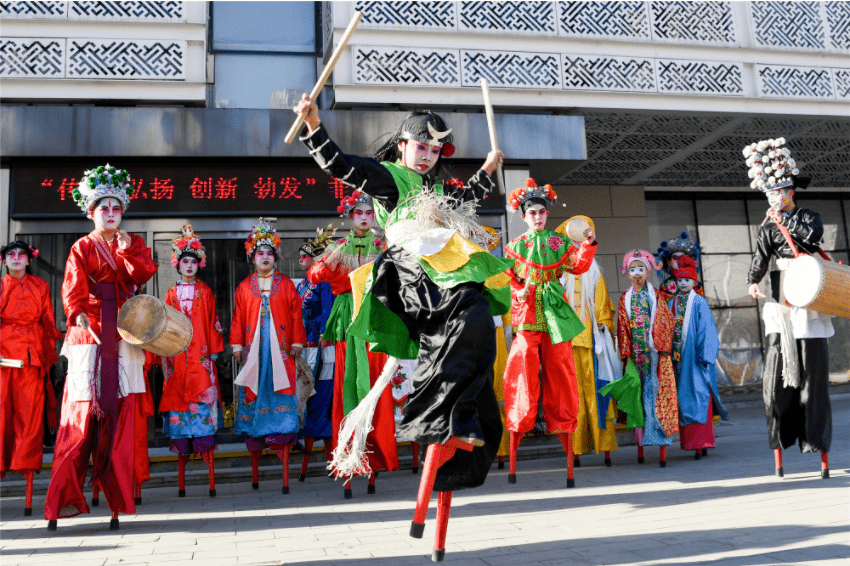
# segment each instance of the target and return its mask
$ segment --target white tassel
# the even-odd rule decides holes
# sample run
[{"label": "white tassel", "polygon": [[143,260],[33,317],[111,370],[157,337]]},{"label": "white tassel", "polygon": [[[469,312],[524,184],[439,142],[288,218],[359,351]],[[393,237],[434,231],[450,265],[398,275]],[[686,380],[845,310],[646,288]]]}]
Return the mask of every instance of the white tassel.
[{"label": "white tassel", "polygon": [[376,407],[383,392],[395,374],[399,364],[399,359],[389,356],[380,376],[367,395],[360,402],[341,422],[337,445],[333,452],[333,459],[328,465],[328,469],[336,472],[336,476],[346,478],[356,475],[370,475],[372,471],[368,463],[366,446],[368,434],[373,430],[372,423]]}]

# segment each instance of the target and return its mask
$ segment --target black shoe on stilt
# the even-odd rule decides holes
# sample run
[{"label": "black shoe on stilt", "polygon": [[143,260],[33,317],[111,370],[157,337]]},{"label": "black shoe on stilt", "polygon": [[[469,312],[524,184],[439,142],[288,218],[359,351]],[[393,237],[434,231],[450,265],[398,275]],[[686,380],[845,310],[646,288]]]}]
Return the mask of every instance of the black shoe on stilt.
[{"label": "black shoe on stilt", "polygon": [[694,460],[698,461],[701,460],[701,452],[700,450],[696,450],[694,456]]},{"label": "black shoe on stilt", "polygon": [[376,493],[375,486],[373,485],[368,485],[367,488],[367,494],[374,494]]},{"label": "black shoe on stilt", "polygon": [[186,491],[184,490],[178,490],[178,497],[182,498],[186,496]]},{"label": "black shoe on stilt", "polygon": [[581,466],[580,460],[579,457],[575,457],[573,460],[573,464],[575,468],[577,468]]},{"label": "black shoe on stilt", "polygon": [[259,483],[252,483],[252,489],[257,490],[259,489]]},{"label": "black shoe on stilt", "polygon": [[708,449],[706,448],[704,448],[701,450],[701,454],[703,457],[707,457],[708,455]]},{"label": "black shoe on stilt", "polygon": [[119,520],[117,519],[111,519],[110,522],[109,526],[109,530],[112,531],[119,530]]},{"label": "black shoe on stilt", "polygon": [[91,502],[91,506],[96,507],[100,506],[99,505],[99,498],[92,498]]},{"label": "black shoe on stilt", "polygon": [[439,549],[441,550],[434,549],[432,552],[432,562],[441,562],[444,560],[445,554],[445,549]]},{"label": "black shoe on stilt", "polygon": [[351,499],[353,498],[353,494],[351,488],[345,488],[344,491],[344,498],[347,499]]},{"label": "black shoe on stilt", "polygon": [[32,516],[32,508],[24,508],[24,516]]},{"label": "black shoe on stilt", "polygon": [[209,496],[212,497],[216,497],[217,494],[216,489],[210,489],[209,492]]},{"label": "black shoe on stilt", "polygon": [[516,484],[516,474],[509,474],[508,477],[508,483],[511,484]]},{"label": "black shoe on stilt", "polygon": [[133,499],[135,500],[134,501],[135,505],[140,505],[142,504],[142,500],[141,497],[137,497]]},{"label": "black shoe on stilt", "polygon": [[47,530],[50,532],[55,532],[57,529],[57,520],[50,520],[48,521]]}]

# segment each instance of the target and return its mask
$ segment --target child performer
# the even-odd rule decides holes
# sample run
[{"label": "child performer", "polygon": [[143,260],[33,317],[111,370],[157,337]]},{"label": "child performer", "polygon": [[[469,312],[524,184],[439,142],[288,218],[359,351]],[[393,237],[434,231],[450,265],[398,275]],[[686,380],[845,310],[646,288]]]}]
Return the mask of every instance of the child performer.
[{"label": "child performer", "polygon": [[[366,395],[380,374],[387,355],[370,351],[366,342],[349,332],[353,311],[353,296],[349,274],[358,268],[374,261],[381,252],[382,241],[371,232],[375,217],[372,199],[365,193],[355,191],[351,196],[343,198],[337,210],[343,216],[351,220],[353,229],[346,238],[340,238],[328,246],[321,258],[315,261],[307,274],[311,283],[329,282],[335,296],[334,305],[323,337],[336,345],[332,434],[332,445],[336,447],[341,421]],[[398,458],[392,395],[389,387],[381,396],[372,421],[372,431],[367,442],[369,466],[373,471],[369,476],[368,493],[375,493],[374,470],[383,469],[390,471],[398,469]],[[344,498],[352,497],[349,477],[344,484]]]},{"label": "child performer", "polygon": [[292,281],[274,268],[279,253],[280,239],[273,228],[261,219],[254,227],[245,244],[246,253],[257,271],[242,281],[237,288],[230,333],[230,341],[236,362],[242,366],[235,381],[239,388],[234,432],[243,434],[252,460],[252,487],[259,490],[259,457],[266,447],[275,450],[283,464],[283,494],[289,494],[289,449],[296,441],[300,423],[296,384],[296,359],[307,340],[301,315],[301,300]]},{"label": "child performer", "polygon": [[[506,246],[505,256],[516,261],[510,272],[512,296],[511,312],[514,335],[504,377],[506,418],[510,436],[510,464],[509,483],[515,483],[517,450],[523,435],[534,427],[541,390],[544,416],[548,431],[557,435],[567,453],[568,463],[567,487],[573,487],[572,433],[576,430],[579,405],[574,360],[570,341],[585,329],[564,297],[564,290],[559,281],[564,271],[581,275],[590,268],[597,248],[594,229],[588,227],[582,235],[587,239],[578,246],[567,245],[563,236],[545,228],[549,206],[558,197],[549,184],[539,188],[533,179],[527,179],[526,186],[512,192],[508,201],[513,210],[520,209],[529,230]],[[542,363],[542,380],[537,376]]]},{"label": "child performer", "polygon": [[[675,272],[679,267],[680,258],[687,257],[695,261],[699,273],[701,246],[689,236],[687,232],[682,232],[679,237],[661,242],[658,250],[658,257],[662,267],[657,272],[658,278],[663,282],[659,284],[658,292],[666,303],[678,293],[677,279]],[[698,284],[693,288],[699,295],[704,296],[704,290]]]},{"label": "child performer", "polygon": [[658,291],[646,280],[656,261],[650,253],[642,250],[635,250],[625,254],[621,273],[627,274],[633,285],[621,296],[618,309],[618,343],[625,373],[627,359],[632,359],[640,375],[645,426],[634,430],[638,446],[638,462],[643,463],[643,446],[660,446],[660,467],[666,467],[666,447],[671,444],[670,437],[679,429],[675,381],[670,357],[672,345],[674,321],[667,304],[659,298]]},{"label": "child performer", "polygon": [[0,249],[0,254],[7,272],[0,282],[0,477],[4,477],[8,470],[18,471],[25,479],[26,485],[24,516],[32,516],[33,474],[41,472],[43,452],[45,392],[44,376],[58,359],[55,350],[55,342],[63,336],[55,327],[54,314],[47,282],[31,274],[29,266],[38,254],[38,250],[21,241],[14,241]]},{"label": "child performer", "polygon": [[217,447],[214,437],[215,432],[223,426],[223,419],[220,389],[215,361],[224,349],[223,332],[217,315],[215,298],[212,289],[205,283],[197,280],[198,270],[206,266],[205,248],[189,224],[182,228],[182,235],[173,240],[171,262],[182,278],[167,292],[165,302],[189,317],[192,323],[192,339],[187,350],[174,357],[166,357],[163,361],[164,384],[159,410],[163,415],[163,433],[170,438],[170,450],[178,454],[179,497],[185,497],[185,466],[190,458],[200,456],[209,468],[209,495],[215,497],[214,452]]},{"label": "child performer", "polygon": [[715,365],[719,347],[719,340],[713,316],[706,300],[696,292],[697,272],[697,262],[686,255],[678,258],[678,267],[675,272],[679,292],[668,303],[675,320],[672,356],[677,389],[680,430],[681,449],[694,451],[696,460],[707,454],[707,449],[716,447],[713,428],[713,416],[716,411],[725,421],[730,419],[720,399],[716,380]]},{"label": "child performer", "polygon": [[87,172],[71,195],[94,225],[94,230],[73,244],[66,264],[62,293],[68,328],[62,352],[68,359],[68,370],[62,404],[61,421],[54,450],[54,459],[45,507],[48,530],[55,530],[57,519],[90,512],[82,490],[91,453],[93,463],[92,480],[104,493],[112,513],[111,529],[118,529],[118,513],[135,514],[133,491],[135,463],[134,444],[138,397],[146,393],[143,351],[121,339],[117,331],[118,309],[158,270],[142,237],[122,231],[119,227],[134,188],[128,181],[129,172],[106,165]]}]

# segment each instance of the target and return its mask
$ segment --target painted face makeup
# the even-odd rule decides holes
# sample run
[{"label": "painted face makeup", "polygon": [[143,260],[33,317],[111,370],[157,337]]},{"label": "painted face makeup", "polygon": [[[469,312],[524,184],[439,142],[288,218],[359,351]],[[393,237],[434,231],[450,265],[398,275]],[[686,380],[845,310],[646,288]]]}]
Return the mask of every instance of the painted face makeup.
[{"label": "painted face makeup", "polygon": [[674,270],[678,270],[679,266],[678,261],[681,256],[686,255],[682,252],[676,252],[671,255],[669,263],[670,267]]},{"label": "painted face makeup", "polygon": [[185,256],[178,261],[178,270],[185,280],[194,280],[197,274],[199,266],[199,262],[195,257]]},{"label": "painted face makeup", "polygon": [[522,217],[531,231],[542,231],[545,227],[546,221],[548,217],[548,210],[542,204],[533,204],[528,207]]},{"label": "painted face makeup", "polygon": [[263,245],[258,248],[255,252],[253,261],[258,272],[264,275],[271,271],[274,267],[275,261],[275,255],[274,251],[271,247]]},{"label": "painted face makeup", "polygon": [[374,220],[374,211],[371,207],[359,206],[352,211],[350,216],[356,230],[360,232],[364,232],[372,227]]},{"label": "painted face makeup", "polygon": [[644,287],[648,275],[648,271],[646,265],[639,261],[633,261],[629,263],[628,270],[628,274],[629,278],[632,282],[635,289],[639,290]]},{"label": "painted face makeup", "polygon": [[401,155],[402,164],[406,167],[420,174],[425,174],[433,168],[437,161],[441,152],[441,148],[437,146],[432,146],[413,140],[404,140],[397,145]]},{"label": "painted face makeup", "polygon": [[302,269],[306,271],[311,267],[314,261],[312,256],[308,254],[304,253],[299,253],[299,264]]},{"label": "painted face makeup", "polygon": [[95,206],[89,214],[89,216],[94,222],[96,231],[100,232],[107,231],[114,231],[118,229],[122,220],[123,212],[121,204],[116,198],[111,197],[107,197],[98,201]]},{"label": "painted face makeup", "polygon": [[678,290],[680,294],[687,294],[694,289],[696,282],[694,279],[688,278],[677,278],[677,284]]},{"label": "painted face makeup", "polygon": [[14,248],[7,252],[4,258],[4,263],[10,272],[19,272],[25,269],[29,262],[29,258],[26,252],[19,248]]},{"label": "painted face makeup", "polygon": [[791,192],[787,189],[783,189],[777,190],[768,191],[766,194],[770,207],[774,210],[779,211],[783,210],[788,206],[791,201]]}]

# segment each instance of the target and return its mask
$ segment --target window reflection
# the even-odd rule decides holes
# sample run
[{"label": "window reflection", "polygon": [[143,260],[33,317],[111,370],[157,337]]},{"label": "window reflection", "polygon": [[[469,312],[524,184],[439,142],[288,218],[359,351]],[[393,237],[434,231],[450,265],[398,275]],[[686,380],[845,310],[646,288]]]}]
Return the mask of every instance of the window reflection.
[{"label": "window reflection", "polygon": [[310,92],[316,80],[316,60],[314,56],[301,55],[253,54],[228,54],[216,54],[215,61],[216,72],[215,103],[217,108],[254,108],[258,109],[281,108],[292,102],[292,93]]},{"label": "window reflection", "polygon": [[694,220],[693,202],[689,200],[646,200],[646,206],[648,219],[649,251],[655,255],[658,247],[661,242],[677,236],[683,231],[688,232],[692,237],[696,237],[696,224]]},{"label": "window reflection", "polygon": [[315,6],[313,2],[241,2],[218,1],[210,3],[212,14],[212,50],[288,52],[315,53]]},{"label": "window reflection", "polygon": [[749,253],[747,221],[744,200],[697,200],[696,204],[700,243],[704,252],[709,253]]},{"label": "window reflection", "polygon": [[702,255],[702,261],[703,281],[706,299],[711,307],[754,306],[754,301],[748,294],[746,279],[750,266],[752,256],[748,254],[737,254],[731,255],[720,254],[716,255]]},{"label": "window reflection", "polygon": [[763,362],[761,334],[757,308],[725,308],[712,310],[717,327],[720,345],[716,367],[719,388],[722,393],[741,393],[760,390]]}]

